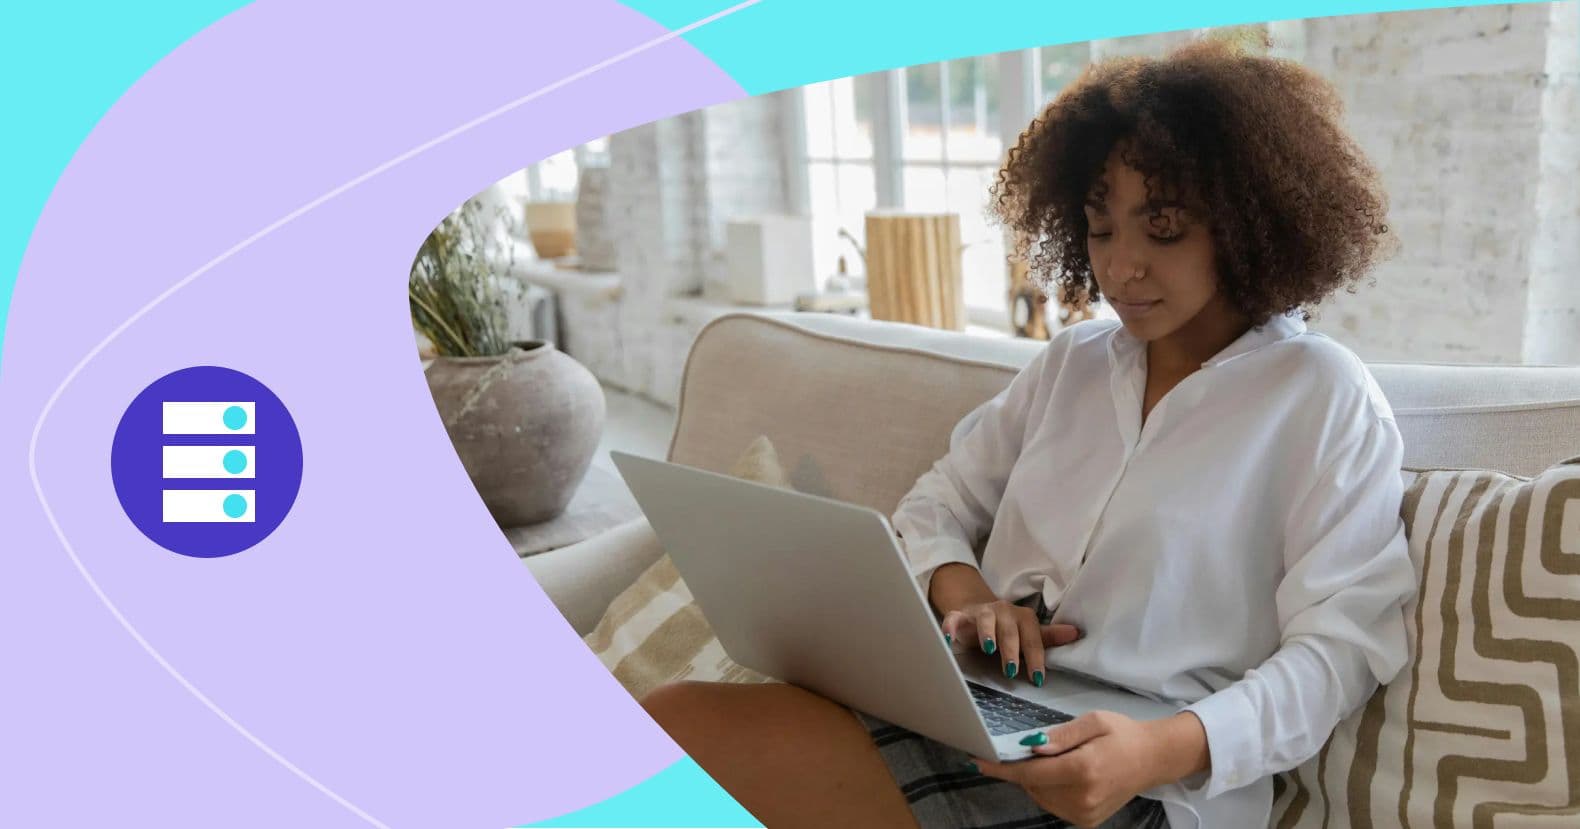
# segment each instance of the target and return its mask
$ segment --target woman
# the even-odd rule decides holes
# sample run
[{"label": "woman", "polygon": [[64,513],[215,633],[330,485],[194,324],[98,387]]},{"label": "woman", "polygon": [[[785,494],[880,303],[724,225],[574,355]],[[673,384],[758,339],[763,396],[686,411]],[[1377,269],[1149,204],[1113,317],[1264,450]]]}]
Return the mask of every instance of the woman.
[{"label": "woman", "polygon": [[720,784],[769,826],[1266,826],[1273,775],[1315,755],[1339,721],[1397,673],[1407,656],[1402,608],[1416,585],[1400,518],[1402,444],[1388,405],[1359,359],[1334,341],[1305,329],[1303,310],[1362,278],[1384,247],[1386,202],[1373,171],[1340,125],[1334,90],[1299,65],[1245,54],[1225,42],[1203,41],[1160,59],[1125,58],[1093,66],[1024,131],[994,186],[996,213],[1027,245],[1032,268],[1067,295],[1106,298],[1120,321],[1091,320],[1060,331],[1003,392],[974,411],[955,430],[948,453],[917,481],[892,516],[914,572],[951,642],[998,656],[1006,676],[1041,685],[1049,662],[1183,705],[1170,719],[1142,723],[1101,711],[1049,730],[1036,758],[1007,765],[972,757],[795,687],[676,684],[643,699],[648,711]]}]

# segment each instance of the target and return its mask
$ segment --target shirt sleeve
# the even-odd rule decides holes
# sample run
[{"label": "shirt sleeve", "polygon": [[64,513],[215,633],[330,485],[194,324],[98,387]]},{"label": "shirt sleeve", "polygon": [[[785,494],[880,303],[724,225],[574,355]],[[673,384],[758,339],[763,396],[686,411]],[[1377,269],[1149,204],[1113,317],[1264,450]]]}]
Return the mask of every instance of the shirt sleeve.
[{"label": "shirt sleeve", "polygon": [[932,574],[944,564],[957,563],[978,567],[973,548],[989,532],[1012,468],[1021,451],[1031,407],[1051,346],[1046,346],[1012,380],[1006,388],[962,418],[951,433],[949,450],[923,474],[898,504],[891,520],[923,596],[928,595]]},{"label": "shirt sleeve", "polygon": [[1318,753],[1340,721],[1365,703],[1380,684],[1390,681],[1407,662],[1405,604],[1415,595],[1416,580],[1399,511],[1402,498],[1402,441],[1392,418],[1371,416],[1369,425],[1345,441],[1294,502],[1285,526],[1285,573],[1275,597],[1281,628],[1281,648],[1240,680],[1186,708],[1199,717],[1207,733],[1211,772],[1188,785],[1210,798],[1296,766]]}]

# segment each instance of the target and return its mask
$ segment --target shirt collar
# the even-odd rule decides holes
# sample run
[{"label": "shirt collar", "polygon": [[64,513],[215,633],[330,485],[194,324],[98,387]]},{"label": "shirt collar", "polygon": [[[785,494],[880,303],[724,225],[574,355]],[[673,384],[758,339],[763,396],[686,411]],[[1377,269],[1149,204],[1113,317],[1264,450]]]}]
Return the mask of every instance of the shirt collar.
[{"label": "shirt collar", "polygon": [[[1269,345],[1289,339],[1306,332],[1307,327],[1298,310],[1289,314],[1276,314],[1260,327],[1252,327],[1234,341],[1203,364],[1204,368],[1220,365]],[[1129,333],[1122,324],[1117,324],[1109,341],[1109,350],[1118,365],[1135,358],[1144,352],[1144,343]]]}]

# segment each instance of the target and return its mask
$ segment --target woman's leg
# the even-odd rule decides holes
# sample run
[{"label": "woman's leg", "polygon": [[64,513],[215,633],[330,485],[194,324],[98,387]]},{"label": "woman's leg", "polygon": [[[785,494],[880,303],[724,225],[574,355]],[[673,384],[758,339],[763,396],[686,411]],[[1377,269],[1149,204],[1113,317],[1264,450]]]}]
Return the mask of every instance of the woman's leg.
[{"label": "woman's leg", "polygon": [[916,827],[911,812],[865,728],[848,709],[813,693],[791,685],[682,682],[659,687],[643,698],[642,705],[667,733],[731,795],[768,827],[837,826]]}]

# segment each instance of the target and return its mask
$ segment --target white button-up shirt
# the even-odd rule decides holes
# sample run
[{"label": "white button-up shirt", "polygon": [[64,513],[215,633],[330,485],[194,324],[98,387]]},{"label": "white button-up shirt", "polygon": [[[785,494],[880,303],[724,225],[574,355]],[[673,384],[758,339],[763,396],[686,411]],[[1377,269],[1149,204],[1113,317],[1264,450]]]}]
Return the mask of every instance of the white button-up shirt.
[{"label": "white button-up shirt", "polygon": [[[1291,316],[1279,316],[1249,331],[1170,390],[1142,423],[1141,410],[1147,373],[1145,345],[1112,320],[1087,321],[1061,331],[1002,392],[964,418],[951,436],[950,448],[902,499],[892,519],[924,594],[937,567],[954,561],[978,567],[997,596],[1014,602],[1039,594],[1055,621],[1078,625],[1084,638],[1048,651],[1048,662],[1184,705],[1199,717],[1207,734],[1212,772],[1144,793],[1162,801],[1174,828],[1267,826],[1273,775],[1317,754],[1335,726],[1403,667],[1407,654],[1403,609],[1416,585],[1400,518],[1402,445],[1390,407],[1362,362],[1347,349]],[[980,562],[972,551],[987,534]]]}]

